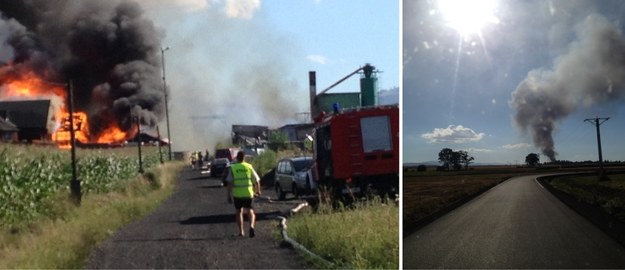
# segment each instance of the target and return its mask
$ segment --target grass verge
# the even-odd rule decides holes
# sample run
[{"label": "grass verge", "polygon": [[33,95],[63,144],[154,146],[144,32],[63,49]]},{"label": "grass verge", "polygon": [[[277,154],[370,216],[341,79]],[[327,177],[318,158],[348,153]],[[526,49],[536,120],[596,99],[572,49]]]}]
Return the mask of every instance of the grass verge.
[{"label": "grass verge", "polygon": [[143,175],[138,176],[127,184],[121,191],[104,194],[89,194],[83,197],[81,207],[75,207],[66,195],[60,195],[54,210],[59,213],[54,219],[40,220],[24,229],[18,231],[4,230],[0,232],[0,269],[22,269],[26,268],[49,269],[70,269],[83,268],[85,261],[93,248],[123,226],[141,217],[150,212],[172,193],[176,174],[185,164],[180,162],[174,162],[150,169]]},{"label": "grass verge", "polygon": [[[366,205],[361,204],[349,209],[343,209],[333,210],[330,206],[320,205],[317,212],[307,211],[288,220],[288,235],[314,253],[333,263],[339,268],[370,269],[399,269],[399,208],[393,204],[384,204],[378,201]],[[327,266],[319,264],[314,268],[323,268]]]},{"label": "grass verge", "polygon": [[598,181],[597,175],[587,176],[564,176],[553,178],[550,183],[554,187],[575,197],[579,200],[588,204],[598,207],[607,213],[615,217],[620,221],[625,222],[625,174],[613,174],[609,175],[609,181]]}]

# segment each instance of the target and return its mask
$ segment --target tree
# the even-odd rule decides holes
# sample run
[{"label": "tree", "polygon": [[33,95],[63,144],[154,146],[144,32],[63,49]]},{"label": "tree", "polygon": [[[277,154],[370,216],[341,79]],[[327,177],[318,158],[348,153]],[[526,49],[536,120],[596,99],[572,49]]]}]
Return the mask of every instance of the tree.
[{"label": "tree", "polygon": [[283,150],[287,148],[288,137],[287,134],[281,131],[274,131],[269,134],[268,143],[269,148],[275,151]]},{"label": "tree", "polygon": [[459,162],[462,164],[464,164],[465,169],[468,169],[469,164],[474,160],[474,157],[470,156],[466,151],[461,150],[457,152],[459,157]]},{"label": "tree", "polygon": [[539,162],[539,155],[536,153],[531,153],[527,155],[525,159],[525,163],[529,166],[533,167],[537,165]]},{"label": "tree", "polygon": [[469,164],[475,159],[471,156],[467,152],[462,150],[458,151],[454,151],[449,148],[443,148],[439,153],[439,162],[443,163],[443,167],[447,170],[451,169],[458,170],[462,169],[463,165],[465,169],[468,169]]},{"label": "tree", "polygon": [[448,170],[453,163],[454,165],[454,152],[452,149],[448,148],[443,148],[439,153],[439,162],[443,163],[443,167],[444,167]]}]

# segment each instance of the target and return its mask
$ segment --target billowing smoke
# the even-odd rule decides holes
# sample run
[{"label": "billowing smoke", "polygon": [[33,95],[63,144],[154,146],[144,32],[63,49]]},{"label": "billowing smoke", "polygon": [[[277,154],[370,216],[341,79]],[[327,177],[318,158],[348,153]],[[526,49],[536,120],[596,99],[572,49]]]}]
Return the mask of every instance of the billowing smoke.
[{"label": "billowing smoke", "polygon": [[[193,1],[145,0],[140,2],[150,17],[167,30],[167,38],[162,45],[172,48],[165,53],[165,64],[167,84],[171,91],[169,113],[174,150],[213,150],[217,143],[230,144],[232,125],[260,125],[274,128],[298,122],[297,113],[306,111],[308,99],[307,85],[308,69],[303,69],[302,64],[305,60],[296,39],[296,35],[282,32],[266,18],[257,13],[245,13],[233,18],[232,9],[249,10],[249,6],[256,6],[257,0],[213,1],[206,7],[199,7],[192,11],[184,3]],[[165,134],[163,124],[160,133]],[[302,80],[303,84],[298,83],[297,77]]]},{"label": "billowing smoke", "polygon": [[59,82],[73,81],[75,105],[77,110],[85,111],[89,116],[92,133],[96,134],[108,127],[107,123],[115,120],[124,131],[131,127],[131,115],[140,114],[141,121],[148,125],[155,125],[164,115],[164,98],[160,75],[160,42],[163,35],[143,13],[142,9],[136,2],[124,2],[115,0],[99,1],[57,0],[53,1],[41,0],[14,0],[0,2],[0,86],[6,77],[18,77],[27,71],[34,72],[46,81]]},{"label": "billowing smoke", "polygon": [[551,69],[535,69],[529,72],[527,76],[519,85],[512,94],[512,100],[508,103],[516,112],[514,119],[515,123],[525,133],[529,132],[535,145],[552,161],[556,161],[556,154],[553,133],[559,122],[582,106],[588,107],[616,100],[622,97],[625,92],[625,40],[619,28],[599,15],[590,15],[576,27],[576,40],[570,44],[565,53],[555,59]]}]

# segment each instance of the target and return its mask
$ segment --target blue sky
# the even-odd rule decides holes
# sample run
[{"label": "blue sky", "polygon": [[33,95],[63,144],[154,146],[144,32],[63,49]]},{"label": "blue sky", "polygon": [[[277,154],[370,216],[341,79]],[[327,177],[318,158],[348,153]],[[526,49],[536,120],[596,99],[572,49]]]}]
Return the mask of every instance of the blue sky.
[{"label": "blue sky", "polygon": [[[379,89],[399,87],[400,51],[399,28],[399,1],[369,0],[330,1],[318,0],[284,1],[270,0],[232,0],[228,1],[208,0],[140,0],[147,14],[164,33],[163,44],[172,48],[165,53],[166,76],[171,92],[170,119],[174,150],[190,150],[194,148],[212,148],[215,142],[229,138],[231,124],[267,125],[272,128],[301,121],[302,113],[309,111],[308,72],[314,70],[317,75],[317,90],[322,90],[368,62],[379,68]],[[358,75],[353,77],[334,88],[331,92],[350,92],[359,90]]]},{"label": "blue sky", "polygon": [[625,146],[621,139],[625,129],[625,117],[623,73],[624,40],[622,35],[625,1],[577,1],[573,0],[531,1],[460,1],[449,7],[440,1],[403,1],[403,48],[402,52],[403,72],[403,163],[437,160],[438,152],[443,148],[468,151],[478,163],[522,164],[528,153],[541,153],[541,161],[548,161],[549,154],[559,160],[597,160],[596,128],[583,120],[598,117],[611,117],[600,126],[604,160],[625,160]]}]

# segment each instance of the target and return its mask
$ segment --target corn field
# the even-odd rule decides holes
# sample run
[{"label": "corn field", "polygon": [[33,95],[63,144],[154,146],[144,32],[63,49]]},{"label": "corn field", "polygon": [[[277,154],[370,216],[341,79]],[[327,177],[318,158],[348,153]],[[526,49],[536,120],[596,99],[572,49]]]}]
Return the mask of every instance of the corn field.
[{"label": "corn field", "polygon": [[[30,223],[38,217],[52,215],[54,198],[63,193],[69,194],[69,184],[72,177],[71,156],[70,151],[47,147],[5,145],[0,147],[0,227]],[[78,178],[81,182],[81,190],[83,195],[91,193],[105,193],[120,188],[124,181],[136,175],[138,171],[138,154],[136,149],[128,148],[97,150],[89,150],[77,149],[77,170]],[[160,163],[158,149],[154,147],[146,147],[142,154],[143,168],[147,169]]]}]

